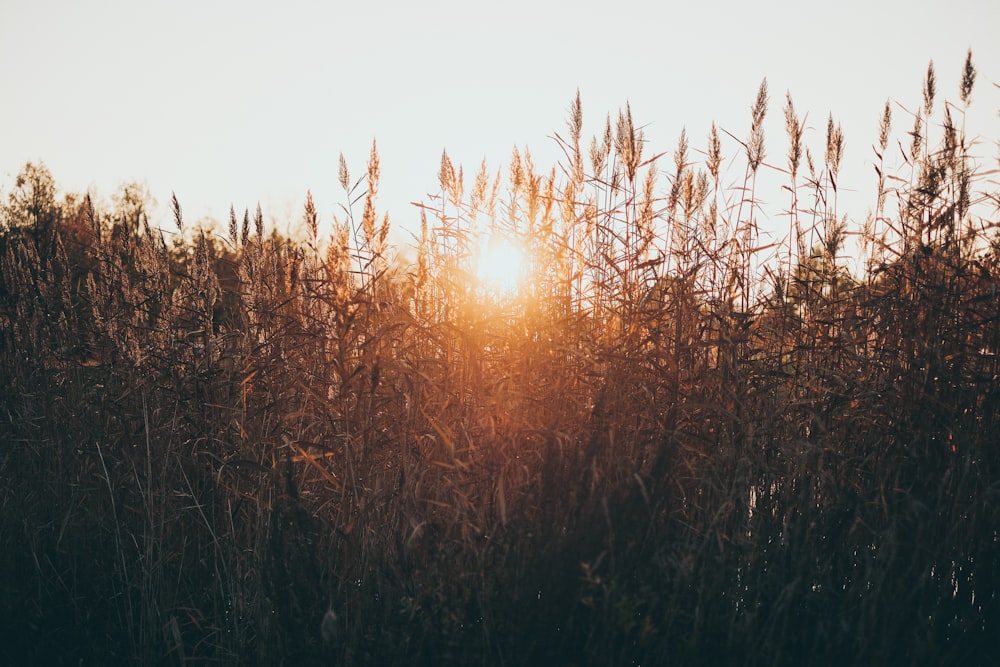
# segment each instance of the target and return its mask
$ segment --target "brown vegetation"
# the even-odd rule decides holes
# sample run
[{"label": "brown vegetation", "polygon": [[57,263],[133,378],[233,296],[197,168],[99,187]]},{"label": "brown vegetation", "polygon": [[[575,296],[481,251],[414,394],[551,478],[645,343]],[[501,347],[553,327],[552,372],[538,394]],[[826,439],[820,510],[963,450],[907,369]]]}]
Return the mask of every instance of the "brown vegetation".
[{"label": "brown vegetation", "polygon": [[[28,165],[8,198],[0,231],[0,553],[0,657],[10,663],[453,664],[986,664],[995,659],[1000,569],[1000,313],[996,170],[974,161],[960,121],[976,75],[968,60],[958,106],[946,104],[936,122],[933,68],[896,174],[885,173],[882,159],[895,150],[888,103],[878,144],[878,199],[868,220],[854,231],[837,208],[837,181],[845,139],[831,117],[821,163],[808,151],[790,95],[786,100],[788,235],[772,243],[758,232],[757,172],[766,165],[762,122],[770,99],[762,84],[739,160],[746,176],[736,188],[723,184],[723,143],[713,127],[702,161],[683,134],[672,156],[650,155],[628,109],[585,149],[579,98],[573,103],[559,170],[538,173],[528,152],[514,151],[506,178],[482,168],[468,192],[462,170],[442,156],[439,194],[426,203],[416,263],[401,268],[387,254],[388,217],[375,214],[379,161],[374,146],[366,175],[353,184],[343,160],[339,177],[348,203],[329,240],[320,239],[311,196],[303,210],[309,239],[266,236],[261,212],[230,215],[228,239],[197,233],[185,244],[150,226],[134,196],[105,214],[87,198],[58,201],[45,168]],[[528,253],[532,279],[514,296],[486,294],[470,277],[469,261],[482,226],[518,238]],[[860,274],[847,269],[842,250],[849,234],[861,241]],[[178,231],[185,223],[176,198],[172,203]]]}]

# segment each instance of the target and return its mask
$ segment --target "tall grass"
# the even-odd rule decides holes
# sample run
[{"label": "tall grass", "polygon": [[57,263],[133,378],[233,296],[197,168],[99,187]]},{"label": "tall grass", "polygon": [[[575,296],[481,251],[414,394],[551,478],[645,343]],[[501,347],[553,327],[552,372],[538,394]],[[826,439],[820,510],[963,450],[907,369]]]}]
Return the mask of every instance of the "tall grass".
[{"label": "tall grass", "polygon": [[[749,135],[723,142],[714,125],[702,152],[682,133],[675,150],[652,155],[628,107],[585,147],[581,98],[572,102],[559,166],[539,172],[527,150],[515,150],[505,171],[482,165],[470,183],[444,153],[437,194],[425,201],[415,263],[401,266],[387,245],[389,218],[378,214],[379,159],[374,145],[364,174],[353,182],[343,158],[338,176],[346,197],[329,238],[322,238],[311,195],[303,206],[304,240],[267,235],[261,211],[231,214],[226,238],[187,229],[180,203],[171,201],[176,231],[151,228],[140,207],[100,212],[88,198],[57,202],[45,168],[27,166],[7,201],[0,238],[0,432],[3,661],[10,662],[305,664],[987,664],[995,660],[1000,572],[1000,465],[994,433],[1000,424],[1000,262],[995,165],[978,163],[961,121],[976,78],[969,54],[957,104],[937,105],[933,67],[905,143],[893,140],[891,105],[885,107],[877,149],[877,201],[857,229],[836,205],[845,138],[831,116],[818,164],[790,96],[786,97],[787,169],[765,163],[766,81],[752,106]],[[483,234],[512,236],[526,251],[531,277],[517,293],[493,293],[476,283],[471,262]],[[787,175],[787,235],[774,239],[760,232],[759,170],[776,169]],[[850,235],[864,251],[857,271],[849,270],[844,247]],[[902,170],[887,173],[894,144],[901,146]],[[742,181],[726,186],[726,169],[742,169]]]}]

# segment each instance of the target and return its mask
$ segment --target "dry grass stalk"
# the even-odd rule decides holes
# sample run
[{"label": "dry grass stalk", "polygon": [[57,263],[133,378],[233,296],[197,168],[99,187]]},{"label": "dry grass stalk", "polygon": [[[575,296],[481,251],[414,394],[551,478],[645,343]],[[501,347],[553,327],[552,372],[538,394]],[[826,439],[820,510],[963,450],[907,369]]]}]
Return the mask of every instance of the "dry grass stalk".
[{"label": "dry grass stalk", "polygon": [[[585,160],[581,97],[572,102],[562,169],[539,170],[520,148],[494,177],[484,162],[467,192],[461,167],[442,155],[439,192],[423,206],[415,267],[394,267],[386,243],[389,217],[375,213],[380,163],[373,143],[366,173],[353,184],[342,155],[338,177],[347,201],[328,241],[318,240],[318,211],[307,193],[304,242],[265,234],[262,212],[230,215],[226,242],[198,230],[172,246],[145,222],[142,207],[105,213],[88,199],[56,202],[51,176],[34,166],[19,179],[0,221],[0,467],[9,483],[0,495],[0,551],[5,579],[4,662],[58,662],[69,656],[95,661],[493,664],[570,662],[582,664],[745,662],[752,664],[991,661],[997,623],[995,537],[999,459],[990,436],[1000,425],[1000,316],[995,288],[1000,265],[990,217],[970,200],[977,187],[996,200],[995,184],[976,171],[960,121],[943,105],[939,147],[931,144],[936,79],[930,67],[902,175],[890,174],[891,108],[883,112],[877,148],[878,187],[860,276],[848,271],[841,252],[851,221],[836,206],[845,141],[830,115],[822,164],[815,164],[790,96],[785,105],[790,200],[787,255],[758,230],[757,172],[764,168],[765,81],[751,110],[751,133],[734,160],[744,179],[726,187],[722,140],[713,124],[700,165],[682,132],[665,184],[628,107],[594,137]],[[512,297],[491,297],[471,280],[476,243],[486,233],[517,236],[528,255],[532,282]],[[976,73],[968,58],[959,97],[968,106]],[[178,233],[186,229],[177,197],[171,203]]]}]

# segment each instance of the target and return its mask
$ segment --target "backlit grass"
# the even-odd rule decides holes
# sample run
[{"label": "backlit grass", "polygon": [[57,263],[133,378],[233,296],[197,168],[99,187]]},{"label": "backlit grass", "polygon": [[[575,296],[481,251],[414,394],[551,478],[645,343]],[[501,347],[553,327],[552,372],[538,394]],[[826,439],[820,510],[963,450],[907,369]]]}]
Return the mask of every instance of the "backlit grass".
[{"label": "backlit grass", "polygon": [[[232,212],[226,234],[189,230],[176,198],[170,230],[149,225],[140,195],[103,211],[87,197],[56,198],[53,177],[40,165],[27,165],[8,194],[0,232],[0,654],[10,664],[744,664],[988,664],[996,659],[1000,570],[1000,320],[997,162],[975,157],[961,120],[976,78],[970,54],[956,103],[937,100],[932,68],[912,117],[887,104],[877,145],[877,195],[869,211],[839,211],[837,185],[847,143],[832,116],[820,141],[806,134],[790,95],[784,101],[787,139],[764,138],[762,123],[772,101],[762,84],[744,139],[681,137],[673,151],[651,151],[627,108],[589,143],[582,135],[582,105],[577,97],[559,141],[566,160],[545,172],[521,149],[496,172],[484,164],[470,180],[444,154],[436,192],[423,203],[414,261],[403,265],[388,245],[389,217],[378,212],[376,147],[360,180],[340,161],[345,204],[329,237],[322,237],[311,196],[302,208],[307,238],[288,239],[266,229],[261,211]],[[764,169],[781,171],[787,199],[766,212],[756,191]],[[862,253],[850,269],[845,247]]]}]

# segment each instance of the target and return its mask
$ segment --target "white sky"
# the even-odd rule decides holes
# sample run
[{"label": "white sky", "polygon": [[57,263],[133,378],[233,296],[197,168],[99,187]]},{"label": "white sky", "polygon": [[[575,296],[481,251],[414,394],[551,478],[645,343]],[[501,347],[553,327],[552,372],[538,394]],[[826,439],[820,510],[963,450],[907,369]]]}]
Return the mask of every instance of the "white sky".
[{"label": "white sky", "polygon": [[[5,196],[25,161],[44,161],[63,191],[95,190],[106,199],[125,181],[146,182],[167,221],[170,193],[175,190],[189,224],[209,216],[225,222],[231,202],[239,212],[260,202],[270,221],[298,220],[307,189],[311,189],[323,219],[328,221],[344,198],[337,182],[338,153],[344,152],[353,179],[363,174],[372,138],[377,138],[381,160],[380,210],[388,210],[395,225],[413,229],[420,217],[408,203],[436,190],[441,151],[445,148],[471,179],[483,157],[505,172],[512,146],[528,146],[542,170],[560,157],[550,135],[565,132],[566,111],[577,89],[582,93],[586,136],[600,130],[605,116],[630,102],[636,123],[646,125],[647,153],[673,151],[681,128],[686,127],[693,148],[703,149],[711,121],[743,138],[749,133],[749,110],[761,79],[767,76],[771,93],[766,160],[785,167],[784,96],[790,90],[800,116],[808,113],[807,143],[821,162],[828,112],[842,125],[847,139],[840,187],[862,192],[860,207],[846,210],[856,219],[863,218],[876,182],[871,161],[881,110],[887,97],[916,109],[928,60],[935,60],[940,100],[958,101],[959,73],[970,46],[979,71],[968,128],[990,140],[979,148],[986,161],[996,159],[1000,105],[1000,3],[996,0],[923,0],[700,2],[507,0],[483,3],[470,0],[286,2],[0,0],[0,195]],[[767,211],[777,216],[788,202],[778,190],[764,195]],[[894,129],[901,137],[913,123],[896,107]],[[724,137],[724,154],[731,157],[739,148]]]}]

